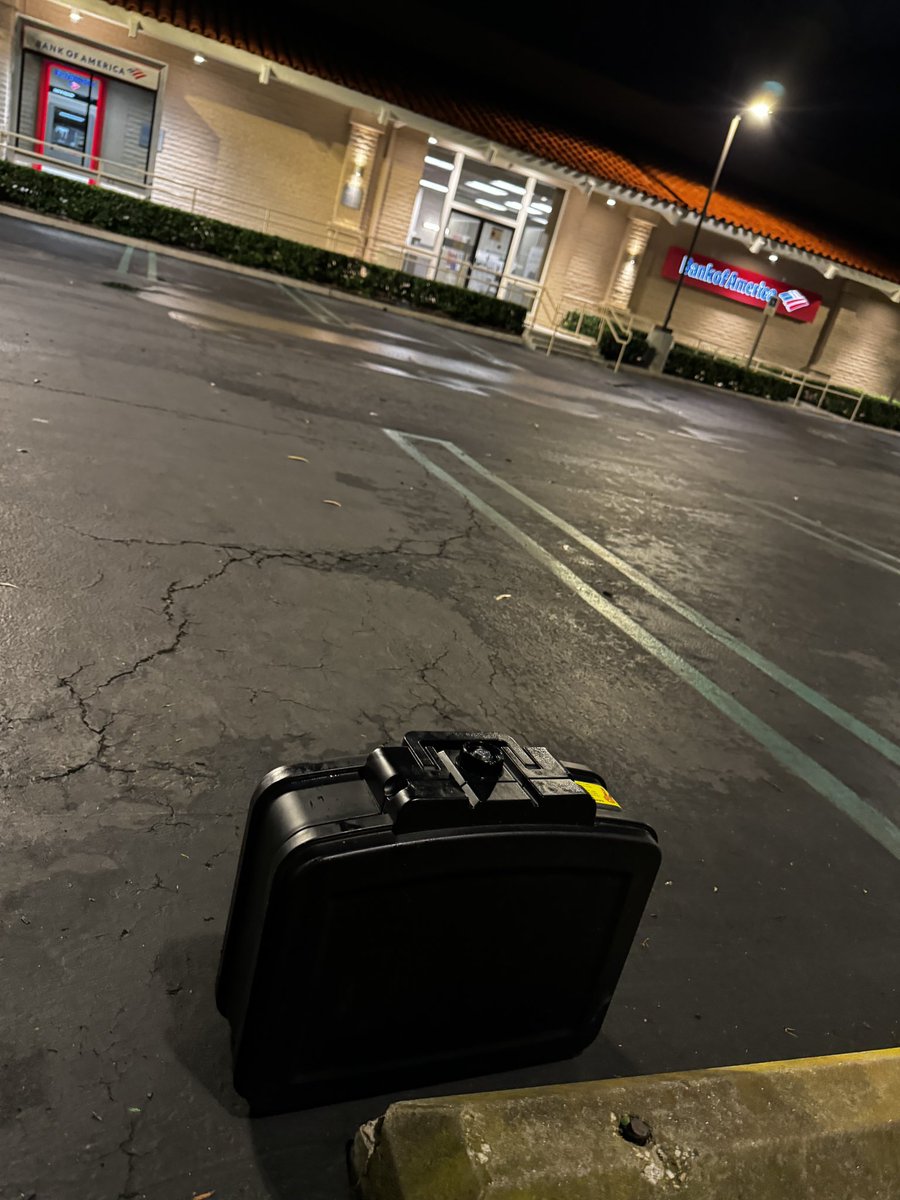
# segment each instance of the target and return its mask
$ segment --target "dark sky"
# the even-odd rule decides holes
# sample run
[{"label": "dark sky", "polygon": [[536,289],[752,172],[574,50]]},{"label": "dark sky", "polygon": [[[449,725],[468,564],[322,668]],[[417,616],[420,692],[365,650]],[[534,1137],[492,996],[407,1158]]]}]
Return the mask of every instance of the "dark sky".
[{"label": "dark sky", "polygon": [[462,97],[479,97],[590,137],[626,154],[706,181],[713,167],[730,115],[759,81],[775,78],[786,87],[785,104],[767,131],[744,122],[721,186],[744,199],[775,207],[784,214],[894,262],[900,261],[898,207],[890,182],[900,127],[900,3],[897,0],[617,0],[615,3],[531,0],[527,10],[514,0],[444,0],[440,5],[408,2],[342,7],[340,26],[328,33],[328,4],[317,2],[326,36],[369,74],[388,73]]}]

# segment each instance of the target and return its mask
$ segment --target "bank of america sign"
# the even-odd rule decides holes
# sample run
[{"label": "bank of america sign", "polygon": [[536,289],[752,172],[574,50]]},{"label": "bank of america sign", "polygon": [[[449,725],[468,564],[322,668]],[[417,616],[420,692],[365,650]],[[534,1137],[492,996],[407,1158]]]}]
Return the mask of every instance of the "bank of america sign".
[{"label": "bank of america sign", "polygon": [[821,296],[805,289],[792,288],[788,283],[705,256],[690,256],[680,247],[670,247],[661,271],[664,277],[675,280],[683,276],[685,285],[695,287],[759,308],[777,302],[776,313],[803,322],[813,321],[821,303]]}]

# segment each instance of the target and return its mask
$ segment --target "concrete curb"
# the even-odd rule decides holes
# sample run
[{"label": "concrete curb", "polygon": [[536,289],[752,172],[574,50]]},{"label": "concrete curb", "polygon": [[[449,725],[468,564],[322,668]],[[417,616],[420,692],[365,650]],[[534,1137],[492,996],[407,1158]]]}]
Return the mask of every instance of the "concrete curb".
[{"label": "concrete curb", "polygon": [[432,314],[359,296],[337,289],[294,279],[290,276],[229,262],[221,258],[104,230],[62,218],[54,217],[6,204],[0,204],[0,215],[41,225],[124,246],[129,245],[145,251],[152,251],[160,255],[231,273],[278,284],[288,283],[299,290],[382,311],[401,314],[417,320],[519,346],[524,346],[523,337],[488,329]]},{"label": "concrete curb", "polygon": [[[684,1200],[896,1200],[900,1175],[900,1048],[880,1051],[579,1084],[396,1103],[356,1134],[351,1164],[362,1200],[653,1200],[676,1195]],[[620,1131],[621,1119],[639,1116],[653,1130],[650,1142],[642,1147],[625,1140]]]}]

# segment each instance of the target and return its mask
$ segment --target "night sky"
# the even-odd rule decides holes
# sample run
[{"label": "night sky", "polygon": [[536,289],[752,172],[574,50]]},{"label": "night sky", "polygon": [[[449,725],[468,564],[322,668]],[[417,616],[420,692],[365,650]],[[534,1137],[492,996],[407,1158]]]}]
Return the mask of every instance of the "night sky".
[{"label": "night sky", "polygon": [[[407,83],[502,106],[590,138],[643,162],[665,167],[705,182],[710,176],[731,114],[762,80],[777,79],[786,88],[785,105],[766,131],[744,124],[723,177],[722,190],[767,206],[889,261],[900,262],[897,204],[890,187],[900,121],[900,5],[894,0],[764,0],[670,3],[558,3],[530,0],[527,10],[513,0],[351,5],[336,27],[324,0],[317,0],[316,40],[332,38],[332,48],[370,76],[390,75]],[[310,35],[310,4],[305,8],[306,38]]]}]

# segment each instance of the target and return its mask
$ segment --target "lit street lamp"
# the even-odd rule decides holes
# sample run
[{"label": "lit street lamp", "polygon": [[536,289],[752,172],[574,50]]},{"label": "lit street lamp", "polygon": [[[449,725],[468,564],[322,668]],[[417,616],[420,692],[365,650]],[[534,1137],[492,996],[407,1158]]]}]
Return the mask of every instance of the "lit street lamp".
[{"label": "lit street lamp", "polygon": [[[780,102],[784,89],[779,83],[768,81],[762,85],[758,92],[745,108],[734,115],[730,123],[706,197],[692,236],[687,254],[687,262],[692,257],[700,231],[707,214],[712,197],[717,188],[722,171],[741,121],[745,115],[758,122],[765,122]],[[684,279],[682,271],[679,276],[662,325],[655,328],[653,333],[658,335],[656,350],[664,362],[671,344],[672,338],[670,322]],[[662,367],[654,363],[655,370]]]}]

